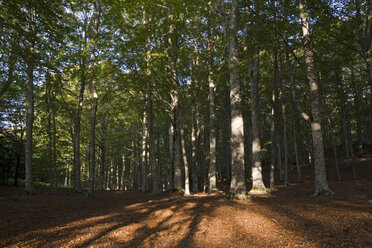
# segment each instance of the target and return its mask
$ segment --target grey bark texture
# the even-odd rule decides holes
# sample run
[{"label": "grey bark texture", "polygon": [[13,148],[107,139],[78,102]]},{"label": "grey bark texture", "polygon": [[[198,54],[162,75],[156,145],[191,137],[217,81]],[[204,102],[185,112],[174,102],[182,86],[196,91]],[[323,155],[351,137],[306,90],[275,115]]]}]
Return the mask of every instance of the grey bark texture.
[{"label": "grey bark texture", "polygon": [[243,118],[241,110],[241,92],[239,80],[238,60],[238,46],[236,34],[236,28],[238,16],[238,0],[233,0],[232,2],[231,13],[229,23],[228,34],[229,56],[229,61],[228,61],[230,73],[230,95],[231,117],[231,133],[230,142],[232,163],[231,168],[231,176],[230,193],[234,195],[235,198],[246,199],[245,171],[244,164],[244,137]]},{"label": "grey bark texture", "polygon": [[314,157],[314,195],[333,194],[333,192],[329,189],[326,176],[326,170],[324,158],[324,151],[322,135],[321,128],[321,123],[319,93],[318,85],[316,76],[315,72],[314,61],[314,55],[312,49],[311,39],[310,34],[310,26],[308,18],[309,15],[307,9],[307,0],[300,0],[299,3],[300,17],[302,22],[303,44],[306,64],[307,70],[307,76],[309,81],[310,91],[310,98],[312,115],[311,132],[313,141]]}]

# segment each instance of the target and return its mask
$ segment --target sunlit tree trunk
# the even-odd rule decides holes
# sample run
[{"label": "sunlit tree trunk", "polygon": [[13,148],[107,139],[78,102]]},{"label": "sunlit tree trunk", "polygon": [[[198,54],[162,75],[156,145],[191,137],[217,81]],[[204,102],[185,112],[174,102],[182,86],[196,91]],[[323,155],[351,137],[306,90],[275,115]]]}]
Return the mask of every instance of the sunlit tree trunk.
[{"label": "sunlit tree trunk", "polygon": [[[151,169],[152,183],[152,194],[159,194],[159,178],[157,165],[155,161],[155,155],[153,123],[153,109],[152,90],[152,86],[151,51],[151,41],[150,36],[146,36],[146,43],[145,47],[146,51],[146,66],[147,88],[147,107],[148,119],[147,126],[148,134],[149,156],[149,165]],[[143,11],[143,16],[144,22],[143,20],[145,26],[151,24],[151,18],[148,14],[147,17],[144,9]],[[148,26],[148,31],[150,35],[150,29]]]},{"label": "sunlit tree trunk", "polygon": [[199,59],[199,55],[197,49],[195,47],[196,59],[193,63],[192,78],[192,88],[193,110],[191,124],[191,135],[192,157],[192,180],[193,178],[192,191],[197,193],[199,189],[198,183],[198,179],[199,173],[198,174],[199,166],[199,162],[198,157],[199,151],[197,151],[198,137],[199,128],[198,124],[199,108],[198,100],[199,84],[198,75]]},{"label": "sunlit tree trunk", "polygon": [[[181,143],[182,155],[185,173],[185,188],[184,195],[189,197],[190,193],[189,174],[189,169],[187,157],[185,144],[184,129],[183,119],[182,112],[179,105],[178,116],[178,118],[177,118],[179,126],[179,128]],[[180,94],[179,87],[178,89],[178,94]]]},{"label": "sunlit tree trunk", "polygon": [[[216,182],[217,184],[216,171],[216,142],[215,119],[215,83],[213,69],[213,61],[214,41],[213,34],[209,33],[208,36],[207,46],[208,60],[208,73],[209,95],[209,108],[210,112],[209,123],[209,143],[210,161],[208,174],[209,184],[208,188],[210,193],[211,192],[217,191]],[[208,20],[209,26],[211,26],[211,22],[212,21]],[[209,1],[209,5],[211,4]]]},{"label": "sunlit tree trunk", "polygon": [[[167,51],[167,55],[171,58],[170,65],[172,80],[172,89],[170,94],[172,99],[171,106],[172,111],[174,118],[175,128],[174,133],[175,137],[174,142],[174,188],[178,191],[182,190],[182,176],[181,159],[183,159],[183,134],[183,123],[181,111],[180,106],[180,87],[178,71],[177,65],[178,57],[177,45],[174,40],[176,35],[174,23],[170,25],[168,42],[170,52]],[[185,168],[186,170],[187,162],[186,160]],[[173,15],[171,19],[173,22]],[[187,182],[188,180],[188,174],[187,176]],[[185,189],[185,194],[187,193]],[[186,184],[186,177],[185,182]]]},{"label": "sunlit tree trunk", "polygon": [[170,123],[169,129],[168,132],[169,144],[168,142],[169,156],[169,161],[168,176],[169,186],[168,190],[171,191],[174,189],[174,130],[173,123]]},{"label": "sunlit tree trunk", "polygon": [[249,192],[249,194],[254,195],[260,195],[267,194],[266,188],[263,182],[262,174],[261,155],[261,147],[260,130],[259,107],[258,77],[259,65],[259,51],[255,50],[253,55],[250,75],[251,81],[251,100],[252,122],[252,188]]},{"label": "sunlit tree trunk", "polygon": [[314,151],[314,182],[315,190],[314,195],[329,194],[333,194],[331,190],[329,189],[326,176],[326,171],[324,157],[324,151],[321,127],[319,92],[318,85],[314,65],[314,55],[312,49],[311,39],[310,34],[310,25],[308,20],[307,1],[305,0],[299,0],[299,4],[300,16],[302,23],[303,42],[304,46],[304,52],[307,70],[307,76],[309,81],[310,91],[310,96],[312,116],[312,121],[311,126],[313,143]]},{"label": "sunlit tree trunk", "polygon": [[230,18],[228,32],[229,59],[230,81],[230,95],[231,117],[231,135],[230,140],[232,164],[231,167],[231,177],[230,192],[235,198],[242,199],[246,199],[245,171],[244,164],[244,135],[243,118],[241,110],[241,92],[239,80],[238,57],[238,46],[236,34],[237,28],[236,30],[238,14],[238,0],[233,0],[232,3]]},{"label": "sunlit tree trunk", "polygon": [[147,166],[148,168],[147,161],[147,136],[148,138],[147,129],[147,125],[148,119],[147,112],[144,112],[144,114],[142,122],[142,131],[141,146],[141,150],[140,154],[141,154],[140,160],[141,174],[141,192],[145,192],[147,187]]},{"label": "sunlit tree trunk", "polygon": [[271,191],[275,189],[275,157],[276,151],[275,128],[275,104],[276,100],[274,92],[272,94],[272,98],[271,117],[271,126],[270,130],[271,148],[271,152],[270,171],[270,189]]},{"label": "sunlit tree trunk", "polygon": [[93,98],[92,115],[90,133],[90,137],[89,160],[89,177],[88,196],[93,196],[94,192],[95,170],[96,160],[95,149],[96,127],[96,116],[98,105],[98,97],[96,85],[97,81],[96,71],[95,67],[96,59],[96,55],[95,55],[98,38],[100,19],[100,14],[101,8],[98,2],[95,2],[94,5],[94,34],[92,46],[91,62],[92,66],[92,90]]}]

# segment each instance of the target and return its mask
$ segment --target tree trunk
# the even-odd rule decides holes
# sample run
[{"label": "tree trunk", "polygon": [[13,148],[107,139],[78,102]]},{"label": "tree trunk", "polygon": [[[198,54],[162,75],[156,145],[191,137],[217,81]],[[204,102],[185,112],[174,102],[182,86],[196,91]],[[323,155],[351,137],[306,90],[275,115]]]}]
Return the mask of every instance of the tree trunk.
[{"label": "tree trunk", "polygon": [[274,64],[273,85],[272,97],[271,118],[271,155],[270,176],[270,190],[274,190],[275,188],[275,161],[277,149],[276,150],[277,143],[276,145],[277,121],[277,102],[278,98],[277,87],[278,68],[277,61],[277,49],[275,49],[274,52]]},{"label": "tree trunk", "polygon": [[32,169],[33,140],[33,134],[34,112],[34,87],[33,83],[34,63],[34,55],[35,51],[34,47],[35,43],[35,22],[36,14],[34,9],[30,9],[28,12],[28,22],[29,28],[31,32],[31,36],[28,43],[27,60],[27,96],[26,119],[26,129],[25,152],[25,188],[26,194],[35,194],[35,189],[33,184]]},{"label": "tree trunk", "polygon": [[198,176],[199,176],[198,170],[199,168],[199,160],[198,158],[199,152],[197,148],[198,142],[199,127],[198,123],[199,113],[199,105],[198,100],[199,84],[198,75],[199,57],[197,49],[195,47],[196,58],[193,63],[192,76],[192,88],[193,110],[191,124],[191,132],[192,160],[192,180],[193,178],[192,191],[197,193],[199,190]]},{"label": "tree trunk", "polygon": [[[146,60],[147,92],[147,106],[148,118],[147,127],[149,138],[148,143],[149,141],[149,159],[152,177],[152,194],[159,194],[159,178],[157,165],[155,162],[154,140],[153,123],[153,113],[152,90],[152,83],[151,60],[151,43],[150,36],[146,36],[146,46],[145,44],[146,51]],[[144,9],[143,13],[144,25],[146,26],[151,21],[151,17],[146,17],[146,13]],[[148,32],[150,33],[150,28],[148,28]]]},{"label": "tree trunk", "polygon": [[[179,86],[177,64],[177,48],[173,41],[175,35],[175,27],[173,23],[170,26],[168,42],[169,44],[169,48],[170,52],[165,50],[167,57],[171,57],[170,66],[172,81],[172,89],[170,93],[171,97],[171,110],[173,114],[173,120],[175,125],[174,134],[175,135],[174,142],[174,189],[178,191],[182,191],[182,173],[181,162],[182,156],[181,139],[182,139],[180,130],[181,128],[180,124],[181,122],[180,117],[179,92]],[[173,21],[173,18],[170,20]]]},{"label": "tree trunk", "polygon": [[[215,119],[215,85],[213,69],[213,59],[214,43],[213,34],[209,33],[208,36],[207,46],[208,60],[208,73],[209,95],[209,108],[210,112],[209,123],[209,142],[210,160],[208,176],[209,182],[209,192],[213,192],[217,191],[216,182],[217,184],[216,173],[216,142]],[[210,26],[210,20],[208,20]]]},{"label": "tree trunk", "polygon": [[[80,63],[80,72],[81,70],[80,78],[81,82],[80,83],[79,97],[74,122],[73,145],[73,163],[74,185],[74,189],[78,192],[82,192],[81,181],[81,171],[80,148],[80,144],[81,122],[81,118],[83,106],[85,88],[86,80],[85,61],[85,57],[82,57]],[[87,41],[86,35],[82,38]]]},{"label": "tree trunk", "polygon": [[169,169],[168,167],[169,173],[168,171],[169,189],[167,190],[171,191],[174,190],[174,130],[173,123],[170,123],[169,131],[169,155],[170,153],[169,160]]},{"label": "tree trunk", "polygon": [[357,137],[358,145],[359,155],[363,155],[364,151],[363,150],[363,138],[362,127],[362,123],[360,115],[360,94],[357,87],[355,77],[354,67],[351,67],[351,77],[353,93],[354,103],[356,115],[356,119]]},{"label": "tree trunk", "polygon": [[53,162],[52,155],[52,141],[51,120],[51,112],[50,107],[51,103],[51,90],[50,73],[50,69],[48,68],[46,77],[45,90],[45,101],[46,107],[47,121],[47,125],[48,145],[48,160],[49,178],[50,188],[51,192],[55,194],[54,190],[53,171],[53,165],[52,160]]},{"label": "tree trunk", "polygon": [[[182,112],[179,105],[178,115],[178,119],[177,117],[179,128],[179,130],[181,142],[182,156],[184,165],[185,175],[185,187],[184,196],[190,196],[189,176],[189,169],[186,151],[185,145],[184,132],[184,128]],[[177,93],[180,94],[179,88],[177,88]]]},{"label": "tree trunk", "polygon": [[337,177],[338,181],[342,181],[341,172],[340,174],[338,158],[337,153],[336,143],[335,141],[334,134],[330,118],[330,115],[327,102],[325,99],[324,105],[325,109],[325,113],[330,135],[332,147],[333,149],[335,162],[336,170]]},{"label": "tree trunk", "polygon": [[270,135],[271,141],[271,154],[270,173],[270,191],[274,190],[275,188],[275,157],[276,153],[275,146],[276,148],[275,131],[275,108],[276,100],[274,92],[272,94],[272,98],[271,117],[271,126],[270,131],[271,131]]},{"label": "tree trunk", "polygon": [[148,134],[147,125],[148,119],[147,112],[145,112],[143,118],[142,124],[143,128],[142,132],[141,149],[141,158],[140,162],[141,170],[141,192],[145,192],[147,187],[147,166],[148,168],[147,159],[147,140]]},{"label": "tree trunk", "polygon": [[310,91],[310,96],[312,116],[313,117],[311,125],[312,136],[313,140],[314,154],[314,182],[315,190],[314,195],[333,194],[333,192],[329,189],[326,176],[326,171],[324,157],[324,151],[322,135],[321,128],[320,107],[319,100],[319,92],[317,80],[315,72],[314,63],[314,55],[312,49],[311,39],[310,34],[310,25],[308,19],[307,4],[307,0],[300,0],[299,2],[300,16],[302,23],[303,41],[305,58],[307,70],[307,76],[309,81]]},{"label": "tree trunk", "polygon": [[287,126],[286,115],[286,105],[284,97],[284,88],[281,80],[280,73],[279,76],[279,81],[280,93],[279,100],[281,105],[282,113],[283,136],[284,159],[284,186],[288,186],[289,185],[288,174],[288,154],[287,135]]},{"label": "tree trunk", "polygon": [[236,28],[238,15],[238,0],[233,0],[228,30],[229,36],[228,38],[229,52],[230,87],[231,124],[231,135],[230,140],[232,164],[231,171],[231,175],[230,194],[239,199],[246,199],[246,193],[244,159],[244,135],[243,118],[241,110],[241,92],[239,80],[238,57],[238,47],[236,34],[237,30]]},{"label": "tree trunk", "polygon": [[106,118],[103,118],[102,125],[102,137],[100,143],[101,153],[100,164],[99,188],[100,191],[102,191],[105,189],[104,184],[105,186],[104,174],[106,158],[106,143],[107,127]]},{"label": "tree trunk", "polygon": [[52,118],[52,154],[53,174],[53,190],[55,195],[57,192],[57,182],[58,184],[57,177],[57,157],[56,142],[57,144],[56,136],[57,138],[56,131],[56,107],[55,109],[56,93],[54,89],[51,93],[51,98]]},{"label": "tree trunk", "polygon": [[98,38],[100,19],[100,12],[101,10],[99,2],[95,2],[94,5],[95,18],[94,21],[94,34],[92,46],[91,62],[92,66],[92,85],[93,101],[92,114],[90,134],[89,162],[89,179],[88,196],[93,196],[94,192],[95,172],[96,158],[95,154],[96,122],[96,116],[98,105],[98,97],[96,85],[97,81],[95,65],[96,59],[95,55]]},{"label": "tree trunk", "polygon": [[293,67],[289,59],[289,56],[288,49],[286,49],[286,58],[287,70],[289,74],[290,78],[291,87],[292,103],[292,115],[293,135],[293,139],[295,154],[296,165],[297,173],[297,181],[298,183],[302,181],[302,177],[300,165],[299,153],[297,137],[298,127],[298,120],[297,115],[298,117],[297,108],[297,101],[295,91],[295,75]]},{"label": "tree trunk", "polygon": [[267,194],[266,188],[263,182],[262,174],[261,157],[261,146],[260,133],[259,106],[258,78],[259,64],[259,51],[255,49],[253,56],[250,76],[251,80],[251,100],[252,122],[252,188],[249,192],[249,194],[254,195],[260,195]]}]

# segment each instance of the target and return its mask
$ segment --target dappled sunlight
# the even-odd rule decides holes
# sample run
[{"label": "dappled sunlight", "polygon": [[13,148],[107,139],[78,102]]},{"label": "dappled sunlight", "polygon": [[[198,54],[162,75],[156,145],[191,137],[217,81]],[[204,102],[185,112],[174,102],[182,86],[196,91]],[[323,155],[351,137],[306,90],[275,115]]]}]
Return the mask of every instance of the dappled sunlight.
[{"label": "dappled sunlight", "polygon": [[[371,213],[367,210],[368,206],[357,201],[351,201],[336,195],[333,200],[328,198],[312,198],[301,192],[301,197],[285,198],[292,192],[284,188],[278,187],[282,190],[273,193],[266,197],[254,197],[251,201],[235,200],[225,200],[222,193],[208,194],[199,193],[186,198],[178,194],[168,194],[160,196],[144,195],[140,193],[111,193],[102,194],[102,199],[84,200],[79,204],[88,204],[82,209],[72,201],[65,206],[68,210],[62,207],[59,202],[55,202],[54,210],[61,212],[53,219],[42,219],[47,225],[39,227],[29,228],[26,232],[15,234],[13,238],[8,240],[5,247],[34,247],[45,246],[47,240],[48,246],[59,247],[190,247],[248,247],[262,247],[262,243],[269,247],[323,247],[329,242],[344,235],[341,239],[343,244],[350,244],[355,241],[358,232],[362,232],[368,237],[367,222],[371,220]],[[29,220],[33,223],[40,218],[36,215]],[[305,185],[293,186],[293,190],[299,190]],[[69,221],[64,221],[63,216],[69,216]]]}]

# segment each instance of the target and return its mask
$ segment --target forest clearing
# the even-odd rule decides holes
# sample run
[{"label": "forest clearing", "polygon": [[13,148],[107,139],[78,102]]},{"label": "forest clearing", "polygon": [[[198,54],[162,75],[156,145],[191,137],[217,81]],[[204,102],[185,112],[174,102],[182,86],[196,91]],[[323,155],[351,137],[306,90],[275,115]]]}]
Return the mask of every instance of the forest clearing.
[{"label": "forest clearing", "polygon": [[[305,182],[292,184],[287,187],[281,186],[269,196],[255,197],[251,200],[227,200],[223,191],[211,194],[197,193],[185,198],[181,193],[170,193],[164,192],[155,196],[150,193],[144,193],[133,191],[112,191],[98,192],[95,198],[88,198],[82,194],[61,190],[55,195],[50,195],[46,189],[38,191],[37,196],[26,196],[21,188],[9,187],[0,187],[0,247],[214,247],[354,247],[372,247],[372,156],[358,160],[358,172],[359,178],[356,182],[349,177],[338,183],[331,161],[327,161],[330,187],[336,194],[331,196],[312,197],[313,183],[311,179],[312,168],[304,168]],[[296,181],[295,171],[290,172],[290,179]],[[345,173],[352,168],[343,168],[341,172]]]}]

